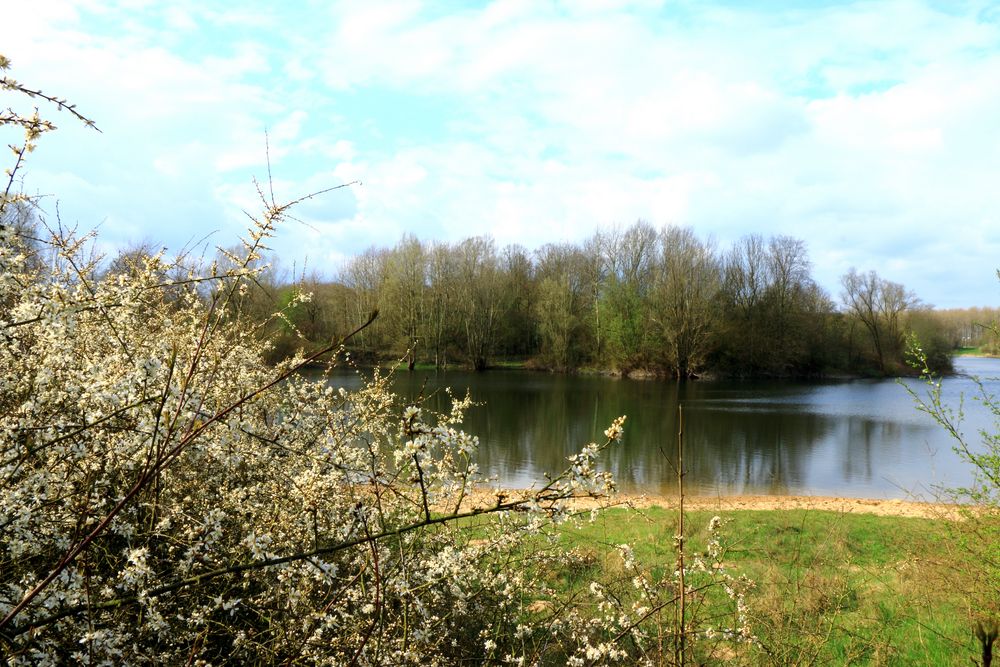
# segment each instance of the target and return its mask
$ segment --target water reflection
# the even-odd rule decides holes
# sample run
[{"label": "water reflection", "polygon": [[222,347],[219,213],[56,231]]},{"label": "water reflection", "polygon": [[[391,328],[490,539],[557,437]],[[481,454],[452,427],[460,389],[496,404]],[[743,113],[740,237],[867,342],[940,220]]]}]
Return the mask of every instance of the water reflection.
[{"label": "water reflection", "polygon": [[[606,453],[603,464],[614,473],[621,489],[632,492],[671,493],[676,487],[677,404],[684,404],[686,484],[691,491],[703,494],[821,494],[872,497],[902,497],[937,484],[956,485],[968,483],[968,468],[957,459],[945,434],[926,416],[916,411],[908,394],[894,381],[854,381],[819,383],[769,382],[699,382],[685,383],[622,380],[602,377],[571,377],[512,371],[496,371],[484,374],[458,372],[397,374],[394,386],[400,395],[410,400],[423,390],[432,409],[447,410],[446,385],[458,396],[467,390],[480,405],[469,411],[464,428],[482,440],[478,460],[482,469],[510,486],[527,486],[566,466],[566,458],[588,442],[601,439],[603,431],[619,414],[629,415],[622,444]],[[960,392],[971,394],[975,387],[966,377],[946,380],[946,396],[955,403]],[[961,368],[980,375],[1000,375],[998,360],[974,360]],[[966,400],[967,432],[988,424],[988,417]],[[336,376],[334,383],[351,386],[359,381],[353,376]]]}]

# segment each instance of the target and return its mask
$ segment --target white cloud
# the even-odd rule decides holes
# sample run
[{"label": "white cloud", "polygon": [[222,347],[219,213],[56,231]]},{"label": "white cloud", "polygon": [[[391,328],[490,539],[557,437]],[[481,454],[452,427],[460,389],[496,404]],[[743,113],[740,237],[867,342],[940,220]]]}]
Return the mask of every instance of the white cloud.
[{"label": "white cloud", "polygon": [[[49,180],[91,220],[110,218],[123,230],[166,217],[151,204],[220,219],[174,222],[180,235],[211,225],[239,229],[239,209],[256,203],[250,175],[264,176],[263,130],[270,127],[270,155],[280,192],[299,193],[358,178],[366,183],[346,199],[311,205],[276,247],[290,256],[307,246],[311,255],[335,259],[371,243],[392,244],[402,232],[452,240],[481,232],[528,245],[585,238],[599,225],[645,220],[690,225],[725,242],[751,231],[794,234],[808,241],[820,279],[835,292],[837,278],[849,265],[894,270],[898,279],[939,304],[998,301],[992,285],[1000,205],[996,199],[1000,63],[998,27],[958,5],[942,9],[923,2],[856,3],[778,12],[693,2],[635,3],[599,0],[550,4],[503,0],[444,14],[436,4],[405,0],[390,3],[346,2],[301,14],[250,5],[223,9],[187,3],[129,11],[122,5],[49,1],[32,16],[22,7],[7,14],[27,27],[11,33],[3,49],[15,61],[16,75],[77,101],[106,131],[98,138],[72,126],[43,145],[31,176]],[[435,119],[406,107],[408,98],[434,100]],[[954,278],[931,263],[943,254]],[[81,173],[76,185],[59,174]]]}]

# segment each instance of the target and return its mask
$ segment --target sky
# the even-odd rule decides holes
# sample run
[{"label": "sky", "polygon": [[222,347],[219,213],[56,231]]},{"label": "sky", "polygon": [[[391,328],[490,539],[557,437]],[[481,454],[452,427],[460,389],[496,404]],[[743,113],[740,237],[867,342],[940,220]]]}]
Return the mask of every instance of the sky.
[{"label": "sky", "polygon": [[246,214],[262,208],[253,180],[270,181],[279,202],[345,183],[359,182],[300,204],[271,243],[282,267],[334,276],[346,259],[373,245],[393,246],[405,232],[427,241],[451,241],[482,234],[532,249],[551,242],[580,242],[602,229],[634,223],[688,226],[723,248],[745,234],[789,235],[806,241],[816,280],[839,299],[839,278],[852,266],[901,283],[935,307],[1000,306],[1000,3],[958,0],[885,2],[636,0],[344,1],[36,0],[5,5],[0,51],[12,61],[11,77],[69,100],[99,125],[99,134],[44,106],[60,130],[43,138],[24,170],[24,189],[39,196],[46,216],[97,231],[107,252],[144,241],[176,250],[195,244],[231,247],[246,230]]}]

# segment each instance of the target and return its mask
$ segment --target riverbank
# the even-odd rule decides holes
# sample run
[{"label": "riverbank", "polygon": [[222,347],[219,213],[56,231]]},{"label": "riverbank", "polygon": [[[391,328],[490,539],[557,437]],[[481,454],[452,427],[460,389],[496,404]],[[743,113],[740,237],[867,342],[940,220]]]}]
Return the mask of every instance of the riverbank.
[{"label": "riverbank", "polygon": [[[865,379],[890,379],[919,377],[920,370],[907,366],[896,366],[893,372],[879,372],[875,367],[859,370],[849,370],[832,368],[822,372],[799,374],[782,374],[766,373],[751,375],[731,374],[712,369],[706,370],[690,375],[685,379],[709,382],[735,380],[838,381]],[[593,366],[583,366],[572,368],[554,368],[541,365],[536,359],[495,360],[480,372],[488,373],[494,371],[520,371],[569,376],[595,376],[635,380],[677,380],[676,374],[669,369],[640,367],[625,371],[613,368]],[[440,368],[429,362],[417,362],[412,369],[405,362],[396,360],[388,361],[384,360],[379,362],[372,361],[356,364],[358,368],[378,368],[384,371],[406,372],[410,370],[419,372],[438,371],[473,372],[474,368],[464,363],[453,363]],[[954,357],[989,357],[992,355],[980,354],[955,353]],[[950,375],[954,373],[953,369],[941,370],[941,375]]]},{"label": "riverbank", "polygon": [[[890,517],[955,520],[961,517],[962,508],[957,505],[898,499],[875,499],[821,496],[742,495],[738,496],[686,496],[684,500],[686,510],[696,512],[771,511],[812,510],[846,514],[863,514]],[[611,498],[603,499],[581,498],[570,501],[572,506],[581,510],[588,510],[599,507],[618,507],[640,509],[660,508],[667,509],[677,509],[678,497],[652,494],[617,494]],[[470,507],[485,508],[495,504],[498,491],[494,489],[477,489],[466,497]],[[527,495],[530,491],[505,489],[499,492],[509,499]]]},{"label": "riverbank", "polygon": [[996,358],[998,355],[985,351],[983,346],[979,346],[975,347],[960,347],[955,349],[952,353],[953,356],[958,357]]},{"label": "riverbank", "polygon": [[[747,510],[762,511],[815,510],[849,514],[867,514],[890,517],[930,518],[958,518],[961,508],[952,505],[894,499],[872,499],[841,497],[807,496],[736,496],[716,497],[694,496],[685,498],[685,507],[693,511],[717,511],[722,512]],[[636,507],[676,507],[677,499],[672,497],[639,495],[635,496],[625,496],[625,502]]]},{"label": "riverbank", "polygon": [[[722,551],[718,566],[734,577],[745,576],[754,583],[744,600],[749,626],[759,641],[755,646],[726,645],[706,663],[793,664],[805,658],[813,664],[967,665],[980,651],[971,631],[976,619],[976,561],[962,546],[961,523],[940,520],[957,516],[956,507],[915,501],[804,496],[685,497],[685,543],[689,556],[707,554],[710,540],[719,540]],[[554,584],[585,595],[584,586],[592,578],[627,600],[631,589],[616,545],[629,543],[637,563],[653,576],[676,562],[677,513],[675,496],[621,495],[615,500],[632,505],[600,512],[594,520],[561,524],[546,531],[571,557],[554,576]],[[712,534],[707,527],[721,516],[721,532]],[[595,501],[576,501],[582,509]]]},{"label": "riverbank", "polygon": [[[721,572],[720,580],[749,581],[742,613],[757,641],[749,645],[725,642],[710,648],[704,664],[794,664],[805,658],[812,664],[965,665],[980,651],[972,633],[979,606],[990,602],[978,594],[977,561],[963,546],[963,523],[940,519],[955,517],[956,507],[915,501],[806,496],[685,497],[684,543],[690,563],[717,553],[708,570],[689,569],[694,585],[705,586],[707,572]],[[573,501],[585,519],[545,526],[529,548],[561,554],[549,574],[553,588],[583,599],[595,590],[610,591],[621,606],[646,603],[635,582],[671,587],[679,529],[677,503],[674,496],[622,495],[613,500],[620,505],[591,516],[585,510],[598,504],[589,498]],[[724,597],[692,593],[689,620],[692,627],[726,625]],[[477,489],[469,501],[484,508],[496,503],[496,490]],[[625,567],[619,545],[628,544],[633,566]],[[546,600],[532,602],[531,608],[541,614],[551,608]],[[474,528],[484,517],[461,524],[463,530]],[[504,491],[506,501],[528,491]]]}]

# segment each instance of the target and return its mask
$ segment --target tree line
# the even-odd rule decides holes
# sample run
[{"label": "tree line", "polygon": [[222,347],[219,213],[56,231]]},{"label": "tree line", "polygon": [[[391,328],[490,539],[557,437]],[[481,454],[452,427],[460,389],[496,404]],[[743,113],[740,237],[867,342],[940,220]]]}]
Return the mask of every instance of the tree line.
[{"label": "tree line", "polygon": [[282,280],[273,270],[246,299],[244,307],[269,312],[284,306],[272,353],[277,358],[337,336],[378,309],[378,320],[353,340],[351,352],[366,362],[401,360],[411,369],[420,363],[442,368],[461,366],[482,370],[498,362],[516,360],[537,368],[568,372],[586,368],[636,375],[669,375],[682,378],[707,374],[742,377],[804,377],[843,372],[886,375],[906,372],[906,337],[915,335],[936,367],[947,370],[955,336],[945,320],[902,285],[870,272],[848,271],[836,299],[815,282],[805,242],[789,236],[749,234],[725,248],[685,227],[656,228],[641,220],[628,227],[599,231],[582,243],[549,243],[532,252],[520,245],[498,246],[491,237],[477,236],[453,243],[425,242],[406,234],[393,247],[372,247],[347,261],[332,280],[313,272]]},{"label": "tree line", "polygon": [[995,356],[1000,355],[1000,337],[997,325],[1000,320],[1000,308],[973,307],[969,308],[958,308],[934,311],[951,348],[971,350]]}]

